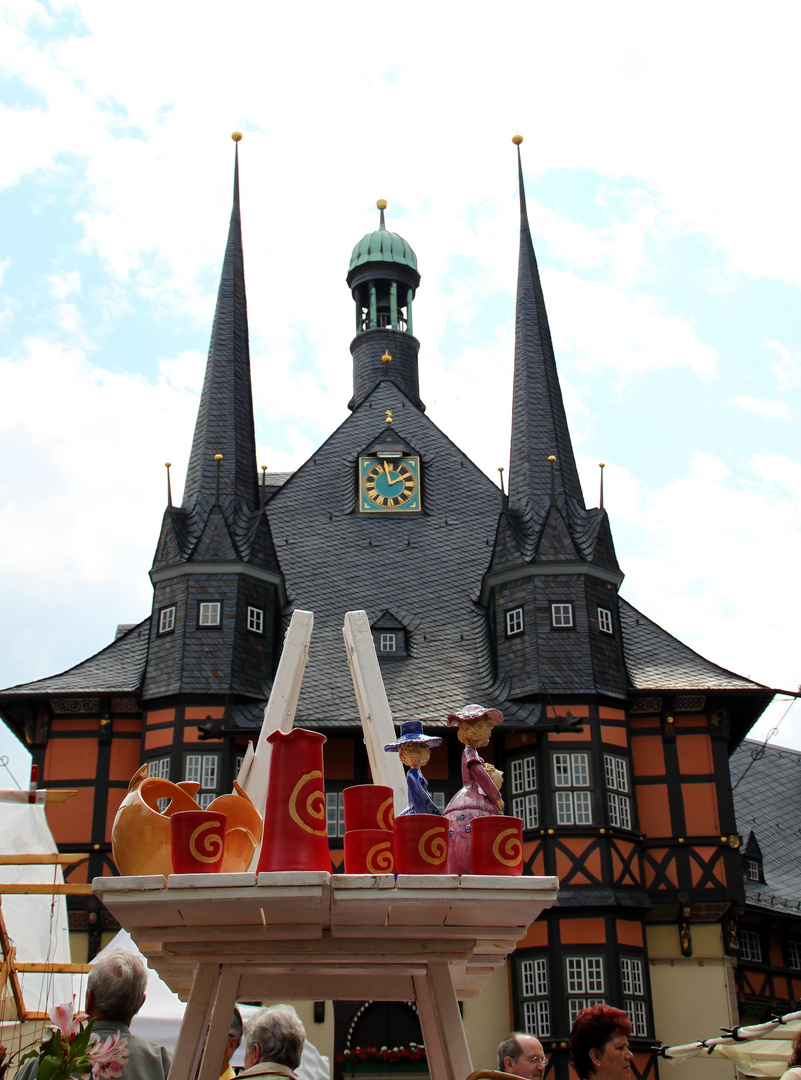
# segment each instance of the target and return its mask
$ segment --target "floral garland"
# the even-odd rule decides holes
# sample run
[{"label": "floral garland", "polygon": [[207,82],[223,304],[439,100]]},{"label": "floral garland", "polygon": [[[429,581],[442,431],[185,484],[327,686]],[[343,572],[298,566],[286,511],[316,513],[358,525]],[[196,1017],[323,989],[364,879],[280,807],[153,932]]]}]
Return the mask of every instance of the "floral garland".
[{"label": "floral garland", "polygon": [[396,1063],[401,1062],[422,1062],[426,1060],[425,1046],[410,1041],[409,1046],[389,1048],[385,1046],[379,1047],[363,1046],[345,1050],[337,1056],[337,1061],[347,1064],[357,1064],[372,1061]]},{"label": "floral garland", "polygon": [[129,1057],[127,1040],[117,1032],[101,1042],[100,1037],[92,1032],[93,1022],[85,1013],[75,1012],[73,1003],[68,1003],[49,1010],[51,1032],[38,1051],[32,1051],[21,1060],[37,1058],[36,1080],[68,1080],[74,1076],[87,1077],[91,1076],[92,1080],[118,1080]]}]

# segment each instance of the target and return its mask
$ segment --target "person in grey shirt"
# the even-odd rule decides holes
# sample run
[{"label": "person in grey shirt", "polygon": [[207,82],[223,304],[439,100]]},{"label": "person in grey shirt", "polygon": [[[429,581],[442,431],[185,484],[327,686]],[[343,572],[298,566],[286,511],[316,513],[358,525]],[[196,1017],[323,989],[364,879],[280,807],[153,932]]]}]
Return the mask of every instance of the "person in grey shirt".
[{"label": "person in grey shirt", "polygon": [[[142,960],[134,954],[119,949],[100,955],[88,977],[85,1010],[90,1019],[94,1019],[93,1032],[102,1041],[117,1033],[127,1040],[128,1060],[122,1070],[122,1080],[166,1080],[172,1060],[167,1050],[131,1033],[130,1023],[144,1002],[147,983],[147,970]],[[26,1062],[16,1074],[15,1080],[34,1080],[39,1062],[34,1058]]]}]

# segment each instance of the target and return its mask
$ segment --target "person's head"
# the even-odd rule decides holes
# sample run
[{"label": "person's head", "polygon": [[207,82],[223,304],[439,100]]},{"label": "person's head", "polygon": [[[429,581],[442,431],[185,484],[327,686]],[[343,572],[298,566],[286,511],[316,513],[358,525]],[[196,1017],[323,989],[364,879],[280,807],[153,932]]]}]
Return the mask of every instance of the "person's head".
[{"label": "person's head", "polygon": [[303,1025],[292,1006],[281,1004],[260,1009],[247,1023],[244,1030],[245,1046],[245,1065],[248,1069],[259,1062],[270,1062],[283,1065],[293,1070],[299,1066],[306,1033]]},{"label": "person's head", "polygon": [[238,1009],[234,1007],[221,1066],[220,1073],[224,1073],[228,1069],[232,1057],[241,1043],[243,1032],[243,1023],[241,1015]]},{"label": "person's head", "polygon": [[633,1057],[627,1041],[633,1027],[626,1013],[616,1008],[603,1004],[582,1010],[578,1015],[571,1030],[569,1043],[575,1069],[582,1080],[629,1080],[631,1074],[630,1065]]},{"label": "person's head", "polygon": [[543,1077],[547,1066],[547,1061],[541,1043],[534,1037],[521,1032],[514,1032],[506,1036],[499,1045],[497,1053],[498,1070],[530,1080]]},{"label": "person's head", "polygon": [[147,968],[138,955],[121,950],[100,954],[87,979],[86,1010],[90,1018],[117,1020],[128,1024],[144,1003],[147,982]]},{"label": "person's head", "polygon": [[411,742],[400,747],[399,752],[399,756],[402,763],[411,768],[421,769],[427,764],[430,758],[430,751],[427,746]]},{"label": "person's head", "polygon": [[788,1063],[788,1068],[792,1068],[801,1065],[801,1028],[795,1035],[792,1045],[791,1054]]}]

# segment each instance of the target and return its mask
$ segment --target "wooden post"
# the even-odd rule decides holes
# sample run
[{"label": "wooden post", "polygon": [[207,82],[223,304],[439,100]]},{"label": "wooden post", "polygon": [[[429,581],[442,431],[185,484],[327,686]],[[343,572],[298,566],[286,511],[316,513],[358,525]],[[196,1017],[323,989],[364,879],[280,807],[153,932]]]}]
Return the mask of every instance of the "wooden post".
[{"label": "wooden post", "polygon": [[168,1080],[192,1080],[197,1074],[197,1070],[203,1049],[203,1038],[208,1028],[209,1018],[221,977],[221,965],[200,963],[195,969],[190,996],[183,1017]]},{"label": "wooden post", "polygon": [[[280,730],[287,733],[292,730],[299,692],[308,656],[309,645],[313,624],[313,613],[297,609],[293,614],[286,636],[276,675],[265,712],[260,735],[252,757],[248,754],[243,762],[238,781],[263,817],[265,812],[271,746],[266,740],[273,731]],[[257,850],[251,869],[255,869],[258,859]]]},{"label": "wooden post", "polygon": [[390,786],[393,790],[395,813],[400,813],[406,806],[408,800],[404,769],[398,754],[384,752],[384,744],[395,741],[397,737],[376,654],[373,638],[365,611],[346,612],[343,630],[343,634],[373,780],[374,784]]}]

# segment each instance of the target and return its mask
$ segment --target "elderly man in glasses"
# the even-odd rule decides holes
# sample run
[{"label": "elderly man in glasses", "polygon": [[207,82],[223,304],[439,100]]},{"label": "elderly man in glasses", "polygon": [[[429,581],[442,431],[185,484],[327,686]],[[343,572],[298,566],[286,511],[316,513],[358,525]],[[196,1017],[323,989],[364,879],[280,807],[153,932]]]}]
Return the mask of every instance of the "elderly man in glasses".
[{"label": "elderly man in glasses", "polygon": [[538,1039],[522,1032],[513,1032],[506,1036],[499,1045],[497,1055],[499,1071],[530,1080],[542,1080],[549,1062]]}]

